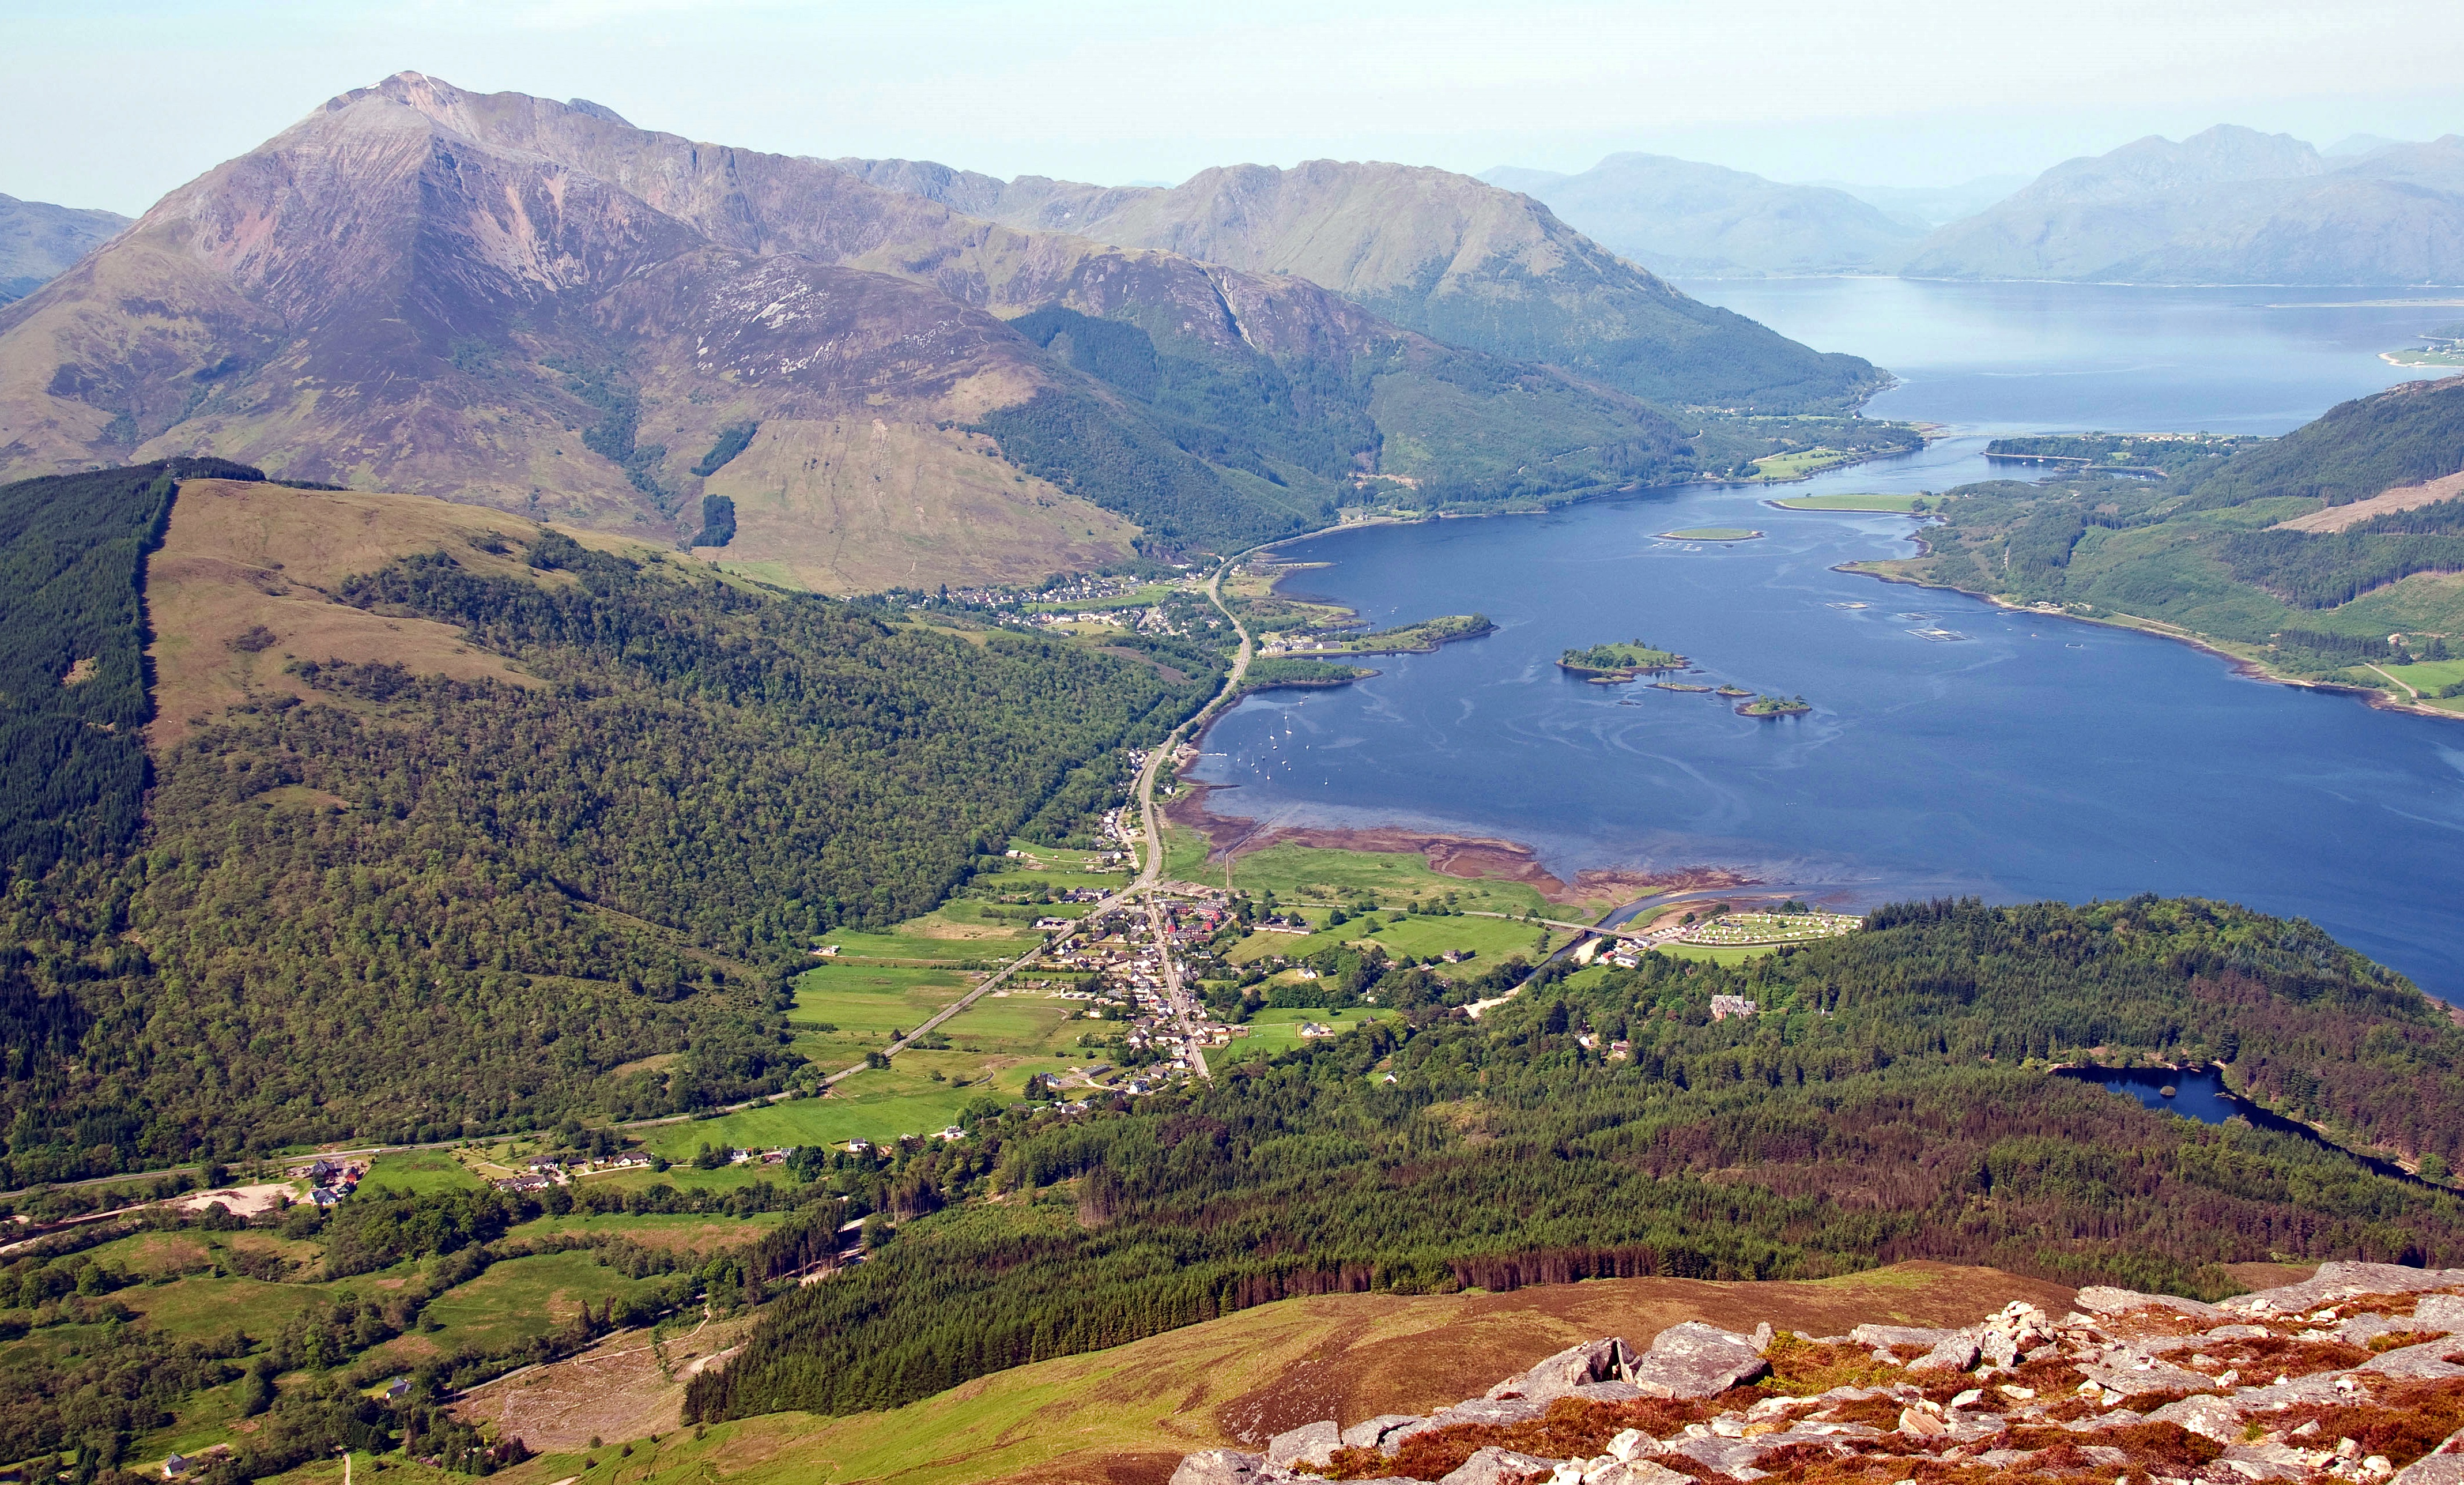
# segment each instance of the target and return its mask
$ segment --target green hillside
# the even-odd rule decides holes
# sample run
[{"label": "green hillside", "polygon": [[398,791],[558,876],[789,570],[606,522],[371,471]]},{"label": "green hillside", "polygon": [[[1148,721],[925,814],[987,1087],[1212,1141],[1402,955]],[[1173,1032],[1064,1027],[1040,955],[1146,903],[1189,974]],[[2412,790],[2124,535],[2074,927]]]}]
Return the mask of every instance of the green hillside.
[{"label": "green hillside", "polygon": [[[137,545],[159,522],[173,471],[154,466],[7,486],[0,506],[17,518],[8,558],[20,568],[88,534],[92,578],[52,584],[49,610],[12,610],[34,674],[73,651],[97,652],[116,730],[80,742],[79,771],[15,766],[5,801],[11,840],[32,842],[11,873],[0,996],[12,1011],[0,1099],[11,1132],[0,1171],[11,1186],[331,1139],[427,1140],[577,1113],[623,1119],[693,1109],[778,1088],[792,1069],[780,986],[816,935],[840,925],[883,926],[932,907],[1023,827],[1067,834],[1104,795],[1080,788],[1082,767],[1162,732],[1215,688],[1214,657],[1178,654],[1179,671],[1044,639],[896,626],[847,605],[732,586],[685,562],[596,550],[545,531],[483,573],[444,553],[412,549],[329,590],[325,608],[462,635],[458,652],[503,657],[509,679],[456,679],[386,661],[282,661],[279,682],[161,749],[134,836],[147,697],[134,682],[143,622],[134,585]],[[57,736],[59,705],[36,694],[11,711],[12,738]],[[255,663],[263,678],[290,643],[267,630]]]},{"label": "green hillside", "polygon": [[[2343,405],[2282,438],[2258,442],[2202,438],[2004,440],[2021,451],[2090,455],[2042,481],[1996,480],[1960,488],[1933,503],[1943,521],[1924,531],[1927,552],[1916,559],[1862,565],[1862,570],[2058,609],[2081,617],[2153,624],[2202,638],[2277,673],[2378,691],[2396,700],[2464,712],[2431,676],[2408,684],[2377,667],[2445,660],[2464,645],[2464,500],[2439,482],[2464,468],[2464,378],[2409,385]],[[2167,469],[2164,478],[2111,477],[2093,468],[2117,455]]]}]

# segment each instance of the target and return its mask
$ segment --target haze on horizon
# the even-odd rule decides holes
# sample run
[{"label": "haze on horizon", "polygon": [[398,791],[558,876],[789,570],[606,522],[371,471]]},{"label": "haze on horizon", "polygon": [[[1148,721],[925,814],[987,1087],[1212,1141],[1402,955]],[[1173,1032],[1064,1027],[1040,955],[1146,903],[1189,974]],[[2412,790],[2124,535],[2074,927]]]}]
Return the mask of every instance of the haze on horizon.
[{"label": "haze on horizon", "polygon": [[924,158],[1005,176],[1030,172],[1107,183],[1180,180],[1209,165],[1332,157],[1434,165],[1469,173],[1507,164],[1574,172],[1619,149],[1674,154],[1789,179],[1929,187],[2042,167],[2158,132],[2177,138],[2224,121],[2300,136],[2323,147],[2354,132],[2421,140],[2464,127],[2452,78],[2464,72],[2464,19],[2438,0],[2385,0],[2327,9],[2291,0],[2189,0],[2151,11],[2123,0],[2023,1],[1992,14],[1938,0],[1892,0],[1865,7],[1760,0],[1732,5],[1539,3],[1511,9],[1448,0],[1362,0],[1343,8],[1263,0],[1231,16],[1208,8],[918,1],[900,8],[753,0],[437,0],[313,6],[304,0],[32,0],[11,18],[12,86],[0,100],[0,128],[12,143],[0,192],[135,214],[170,188],[271,136],[337,93],[412,68],[472,89],[592,99],[649,127],[786,153]]}]

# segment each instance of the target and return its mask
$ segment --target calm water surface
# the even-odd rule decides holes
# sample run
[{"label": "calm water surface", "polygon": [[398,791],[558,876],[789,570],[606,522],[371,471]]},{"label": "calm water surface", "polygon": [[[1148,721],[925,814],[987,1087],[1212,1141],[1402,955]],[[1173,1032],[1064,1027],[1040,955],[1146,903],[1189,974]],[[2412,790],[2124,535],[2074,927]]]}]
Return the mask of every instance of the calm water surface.
[{"label": "calm water surface", "polygon": [[[1394,825],[1525,841],[1562,874],[1588,867],[1723,864],[1842,906],[1949,891],[2007,900],[2190,894],[2306,917],[2450,999],[2464,999],[2464,723],[2374,712],[2353,700],[2241,679],[2211,655],[2155,637],[1996,610],[1983,602],[1833,572],[1836,564],[1909,552],[1908,518],[1778,511],[1746,489],[1687,487],[1551,514],[1334,532],[1286,548],[1290,557],[1328,564],[1304,583],[1379,624],[1446,612],[1485,611],[1501,632],[1427,655],[1379,658],[1380,676],[1337,692],[1270,693],[1244,701],[1212,729],[1196,776],[1220,786],[1219,812],[1292,824]],[[2158,292],[1817,281],[1711,286],[1705,293],[1826,348],[1857,348],[1903,377],[1876,411],[1961,427],[1921,454],[1778,489],[1778,494],[1937,489],[1984,476],[1983,436],[2009,427],[2279,431],[2404,375],[2375,359],[2440,311],[2265,309],[2247,291]],[[1713,697],[1571,681],[1551,663],[1565,647],[1637,636],[1691,655],[1705,680],[1808,698],[1810,717],[1758,722]],[[1659,532],[1717,524],[1760,528],[1767,539],[1728,546],[1661,540]]]}]

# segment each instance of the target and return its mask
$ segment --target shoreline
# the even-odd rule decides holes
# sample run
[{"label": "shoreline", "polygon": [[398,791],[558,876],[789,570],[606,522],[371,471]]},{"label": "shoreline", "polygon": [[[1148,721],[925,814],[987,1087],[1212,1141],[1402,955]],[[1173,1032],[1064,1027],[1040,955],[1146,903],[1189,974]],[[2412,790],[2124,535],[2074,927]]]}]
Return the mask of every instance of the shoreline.
[{"label": "shoreline", "polygon": [[1551,902],[1573,905],[1614,899],[1620,905],[1674,891],[1716,890],[1760,886],[1759,880],[1732,868],[1705,865],[1660,871],[1616,868],[1579,870],[1570,882],[1545,868],[1533,847],[1502,838],[1448,834],[1399,827],[1329,827],[1282,825],[1217,813],[1207,805],[1211,794],[1226,787],[1185,780],[1180,795],[1162,807],[1166,820],[1196,832],[1208,843],[1207,864],[1233,864],[1244,856],[1280,845],[1422,856],[1435,873],[1466,880],[1507,880],[1532,887]]},{"label": "shoreline", "polygon": [[2374,710],[2464,722],[2464,714],[2399,700],[2378,688],[2282,675],[2271,669],[2263,661],[2221,648],[2224,642],[2136,615],[2092,616],[2018,603],[2000,596],[1904,575],[1872,570],[1861,564],[1841,564],[1830,569],[1891,584],[1956,593],[1977,599],[2005,611],[2149,634],[2181,643],[2227,662],[2235,675],[2263,683],[2335,694],[2359,699]]}]

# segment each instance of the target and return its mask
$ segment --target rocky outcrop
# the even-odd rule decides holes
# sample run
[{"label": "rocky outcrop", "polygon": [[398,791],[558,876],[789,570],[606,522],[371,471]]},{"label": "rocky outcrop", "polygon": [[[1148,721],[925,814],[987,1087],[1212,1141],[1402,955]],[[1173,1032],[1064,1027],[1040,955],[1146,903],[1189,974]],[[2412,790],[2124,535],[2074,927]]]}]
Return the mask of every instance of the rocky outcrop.
[{"label": "rocky outcrop", "polygon": [[[1693,1320],[1661,1331],[1642,1350],[1615,1336],[1562,1350],[1475,1398],[1422,1415],[1383,1414],[1342,1428],[1330,1418],[1274,1436],[1261,1454],[1213,1451],[1187,1456],[1173,1485],[1274,1485],[1315,1478],[1437,1481],[1441,1485],[1666,1485],[1692,1478],[1794,1480],[1821,1473],[1906,1474],[1905,1461],[2026,1475],[2147,1479],[2161,1485],[2242,1485],[2261,1479],[2384,1485],[2464,1485],[2464,1432],[2424,1453],[2417,1420],[2464,1416],[2464,1272],[2331,1262],[2306,1281],[2211,1304],[2101,1286],[2081,1293],[2079,1306],[2057,1319],[2022,1301],[1957,1329],[1868,1324],[1837,1337],[1747,1335]],[[1826,1387],[1845,1371],[1860,1380]]]}]

